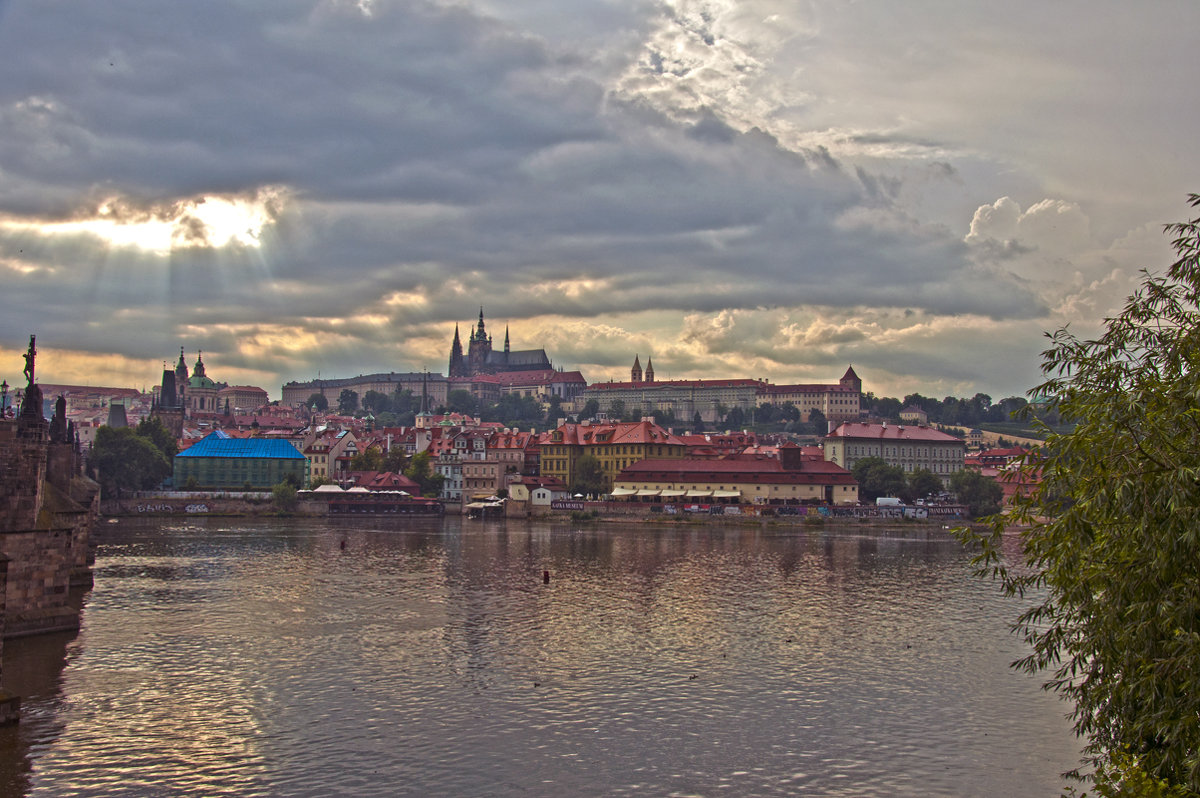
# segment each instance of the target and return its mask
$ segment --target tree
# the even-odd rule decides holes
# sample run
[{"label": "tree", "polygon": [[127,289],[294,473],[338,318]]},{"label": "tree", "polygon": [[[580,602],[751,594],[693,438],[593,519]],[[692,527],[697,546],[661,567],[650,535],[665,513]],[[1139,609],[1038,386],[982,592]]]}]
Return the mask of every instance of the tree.
[{"label": "tree", "polygon": [[363,409],[368,411],[377,415],[391,410],[391,399],[387,394],[373,390],[368,390],[364,395],[361,403]]},{"label": "tree", "polygon": [[420,409],[420,397],[415,396],[411,390],[405,389],[398,389],[391,397],[390,405],[391,411],[398,415],[411,414],[415,415]]},{"label": "tree", "polygon": [[169,461],[178,453],[178,442],[172,433],[165,427],[160,418],[156,416],[143,419],[136,427],[136,433],[140,436],[149,440],[158,448]]},{"label": "tree", "polygon": [[372,446],[356,452],[351,458],[350,463],[350,470],[355,471],[380,471],[384,470],[384,458],[383,454],[379,448]]},{"label": "tree", "polygon": [[593,398],[586,401],[579,414],[579,419],[582,420],[595,418],[599,411],[599,401]]},{"label": "tree", "polygon": [[614,399],[609,406],[608,415],[610,420],[621,421],[626,413],[626,406],[624,401],[620,399]]},{"label": "tree", "polygon": [[474,394],[467,390],[459,389],[451,390],[447,395],[446,404],[446,409],[450,412],[455,412],[471,416],[475,416],[478,411],[478,402]]},{"label": "tree", "polygon": [[393,445],[384,456],[382,466],[379,470],[389,472],[402,474],[409,463],[408,457],[403,447],[399,445]]},{"label": "tree", "polygon": [[358,407],[358,402],[359,398],[357,392],[345,387],[340,393],[338,401],[338,413],[346,415],[352,414]]},{"label": "tree", "polygon": [[951,475],[950,489],[956,496],[959,503],[967,505],[969,514],[973,518],[995,514],[1000,511],[1003,494],[1002,488],[994,479],[984,476],[976,471],[963,469]]},{"label": "tree", "polygon": [[549,399],[546,413],[543,420],[543,426],[553,429],[557,427],[562,419],[566,418],[566,414],[561,409],[562,398],[556,394],[552,394]]},{"label": "tree", "polygon": [[942,492],[944,488],[942,480],[934,473],[927,469],[917,469],[908,476],[908,499],[918,499]]},{"label": "tree", "polygon": [[880,497],[899,497],[907,488],[907,479],[902,468],[890,465],[880,457],[867,457],[857,461],[851,471],[854,478],[859,484],[859,496],[868,502]]},{"label": "tree", "polygon": [[141,436],[132,428],[115,428],[103,426],[97,430],[89,458],[91,465],[95,471],[104,497],[120,496],[123,491],[147,490],[157,487],[172,471],[171,463],[150,438]]},{"label": "tree", "polygon": [[599,461],[594,455],[586,454],[576,459],[574,466],[571,487],[572,492],[587,495],[605,493],[608,489],[608,481]]},{"label": "tree", "polygon": [[[1063,328],[1049,335],[1050,345],[1042,355],[1043,382],[1030,393],[1050,398],[1055,410],[1075,427],[1065,432],[1047,431],[1045,444],[1021,466],[1025,477],[1042,476],[1037,488],[1012,498],[1009,517],[993,517],[986,532],[959,531],[960,537],[981,547],[977,557],[980,573],[999,578],[1005,593],[1034,601],[1016,626],[1033,650],[1019,665],[1028,671],[1048,673],[1047,686],[1072,702],[1075,731],[1087,740],[1085,750],[1103,795],[1125,794],[1148,776],[1175,791],[1200,792],[1200,550],[1200,448],[1196,445],[1200,420],[1196,397],[1200,395],[1200,218],[1166,227],[1178,257],[1163,276],[1144,272],[1140,286],[1097,338],[1083,339]],[[1015,568],[1001,557],[1001,539],[1009,522],[1018,526],[1024,564]],[[1190,196],[1191,208],[1200,207],[1200,195]]]},{"label": "tree", "polygon": [[421,494],[428,497],[435,497],[440,493],[444,480],[444,476],[436,472],[432,466],[432,457],[427,450],[414,455],[405,470],[404,475],[415,481],[420,486]]},{"label": "tree", "polygon": [[306,407],[311,408],[315,407],[317,411],[323,412],[328,409],[328,401],[322,392],[315,392],[309,396],[305,403]]},{"label": "tree", "polygon": [[816,408],[813,408],[809,411],[808,420],[809,427],[813,434],[818,435],[824,435],[829,432],[827,418],[823,412]]},{"label": "tree", "polygon": [[287,481],[282,481],[272,487],[273,504],[277,511],[283,513],[291,512],[296,508],[297,502],[297,491],[295,486]]}]

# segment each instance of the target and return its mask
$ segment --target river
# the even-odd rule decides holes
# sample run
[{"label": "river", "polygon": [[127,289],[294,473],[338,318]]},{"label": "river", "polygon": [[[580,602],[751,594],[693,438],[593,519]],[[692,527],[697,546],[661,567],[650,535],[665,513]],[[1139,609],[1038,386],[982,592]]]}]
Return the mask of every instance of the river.
[{"label": "river", "polygon": [[1007,629],[1020,607],[971,575],[967,555],[944,530],[913,525],[896,529],[481,522],[450,518],[392,526],[361,519],[345,525],[283,519],[123,520],[100,529],[94,588],[85,596],[80,633],[11,640],[4,643],[4,685],[23,696],[23,721],[0,731],[0,794],[15,796],[622,796],[1058,796],[1062,772],[1076,765],[1079,747],[1064,716],[1068,707],[1009,665],[1025,648]]}]

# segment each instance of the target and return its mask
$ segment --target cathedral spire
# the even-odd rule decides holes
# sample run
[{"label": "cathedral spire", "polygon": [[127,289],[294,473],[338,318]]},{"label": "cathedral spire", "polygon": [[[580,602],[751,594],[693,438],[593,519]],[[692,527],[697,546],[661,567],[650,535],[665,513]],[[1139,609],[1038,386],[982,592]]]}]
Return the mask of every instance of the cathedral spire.
[{"label": "cathedral spire", "polygon": [[631,382],[637,383],[642,382],[643,376],[642,369],[639,356],[635,354],[635,360],[631,370]]},{"label": "cathedral spire", "polygon": [[463,354],[458,323],[456,326],[450,356],[448,374],[449,377],[458,377],[467,376],[463,358]]},{"label": "cathedral spire", "polygon": [[654,370],[652,363],[652,359],[648,356],[645,372],[645,381],[651,383],[655,381]]},{"label": "cathedral spire", "polygon": [[510,348],[509,329],[507,325],[506,326],[504,344],[504,351],[506,354],[510,352]]}]

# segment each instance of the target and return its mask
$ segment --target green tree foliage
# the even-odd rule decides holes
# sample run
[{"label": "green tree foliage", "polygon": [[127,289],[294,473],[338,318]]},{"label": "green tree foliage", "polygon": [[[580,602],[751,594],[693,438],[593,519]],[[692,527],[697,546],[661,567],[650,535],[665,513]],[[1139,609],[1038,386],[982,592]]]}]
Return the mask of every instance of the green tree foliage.
[{"label": "green tree foliage", "polygon": [[169,462],[178,452],[178,443],[174,435],[166,428],[158,417],[152,417],[141,420],[136,428],[136,434],[149,440],[163,453]]},{"label": "green tree foliage", "polygon": [[322,392],[315,392],[309,396],[305,403],[305,407],[311,408],[315,407],[317,411],[323,412],[328,409],[328,401]]},{"label": "green tree foliage", "polygon": [[481,410],[480,418],[485,421],[498,421],[506,426],[515,427],[527,427],[540,423],[543,418],[543,413],[540,402],[533,397],[519,395],[510,393],[503,395],[497,403]]},{"label": "green tree foliage", "polygon": [[898,497],[907,490],[908,484],[905,473],[901,467],[888,465],[881,457],[869,457],[858,460],[850,471],[859,485],[859,496],[866,501],[872,501],[880,497]]},{"label": "green tree foliage", "polygon": [[581,420],[594,419],[600,410],[599,401],[593,398],[586,401],[579,414],[579,419]]},{"label": "green tree foliage", "polygon": [[97,431],[89,459],[105,497],[119,497],[123,491],[149,490],[156,487],[171,474],[172,464],[150,437],[140,436],[134,428],[116,428],[102,426]]},{"label": "green tree foliage", "polygon": [[609,488],[607,478],[598,459],[594,455],[586,454],[581,456],[575,461],[570,491],[586,495],[606,493]]},{"label": "green tree foliage", "polygon": [[[1200,218],[1168,227],[1178,258],[1163,276],[1145,273],[1139,288],[1096,339],[1080,339],[1064,328],[1052,334],[1042,364],[1045,381],[1032,392],[1052,398],[1060,415],[1076,423],[1071,431],[1048,434],[1039,458],[1024,465],[1027,475],[1042,474],[1038,488],[1015,498],[1008,518],[994,518],[987,533],[960,532],[961,537],[982,547],[977,559],[982,573],[998,577],[1007,593],[1035,600],[1016,625],[1033,650],[1020,664],[1028,671],[1048,673],[1048,686],[1073,703],[1075,730],[1088,741],[1085,751],[1109,785],[1145,774],[1162,789],[1200,793],[1200,545],[1200,253]],[[1018,526],[1026,566],[1014,568],[1000,556],[1001,537],[1010,522]],[[1190,206],[1200,208],[1200,195],[1191,195]]]},{"label": "green tree foliage", "polygon": [[378,448],[373,446],[356,452],[350,461],[350,470],[355,471],[380,471],[384,470],[384,457],[382,451]]},{"label": "green tree foliage", "polygon": [[379,470],[395,473],[403,474],[409,463],[409,459],[402,446],[398,445],[393,445],[383,456],[382,466]]},{"label": "green tree foliage", "polygon": [[543,426],[550,429],[553,429],[560,425],[561,420],[566,418],[566,414],[561,407],[562,400],[560,396],[556,395],[551,395],[548,403],[548,407],[543,422]]},{"label": "green tree foliage", "polygon": [[922,499],[941,492],[945,489],[942,480],[934,473],[927,469],[917,469],[908,475],[908,485],[906,499]]},{"label": "green tree foliage", "polygon": [[448,393],[445,407],[448,412],[455,412],[475,417],[478,413],[478,402],[475,396],[469,390],[457,389]]},{"label": "green tree foliage", "polygon": [[347,415],[351,414],[358,409],[359,398],[357,392],[345,387],[340,393],[338,401],[338,412]]},{"label": "green tree foliage", "polygon": [[435,497],[440,493],[444,480],[444,476],[437,473],[432,466],[432,457],[427,450],[414,455],[405,470],[404,475],[413,480],[420,486],[421,494],[427,497]]},{"label": "green tree foliage", "polygon": [[1000,512],[1003,495],[1002,487],[993,479],[985,476],[976,471],[964,469],[951,475],[950,488],[961,504],[965,504],[971,517],[976,518]]},{"label": "green tree foliage", "polygon": [[278,512],[285,513],[294,511],[297,505],[297,491],[295,486],[287,481],[283,481],[273,486],[272,491],[272,496],[273,504]]},{"label": "green tree foliage", "polygon": [[392,408],[391,398],[387,394],[373,390],[367,390],[363,397],[361,404],[363,409],[376,415],[386,412],[390,412]]}]

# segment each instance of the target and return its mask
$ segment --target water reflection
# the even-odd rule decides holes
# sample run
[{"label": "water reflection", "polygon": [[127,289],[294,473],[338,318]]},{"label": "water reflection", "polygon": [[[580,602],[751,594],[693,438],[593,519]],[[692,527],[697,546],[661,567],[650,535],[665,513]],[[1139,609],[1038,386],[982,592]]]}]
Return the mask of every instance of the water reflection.
[{"label": "water reflection", "polygon": [[969,576],[964,553],[940,531],[794,531],[765,527],[718,528],[461,522],[449,519],[390,528],[273,521],[110,525],[97,559],[96,584],[77,640],[12,642],[5,651],[31,656],[35,646],[49,646],[63,674],[25,692],[26,720],[4,742],[0,772],[13,795],[402,795],[725,794],[744,795],[1052,795],[1078,753],[1058,702],[1006,665],[1022,653],[1005,628],[1017,609]]}]

